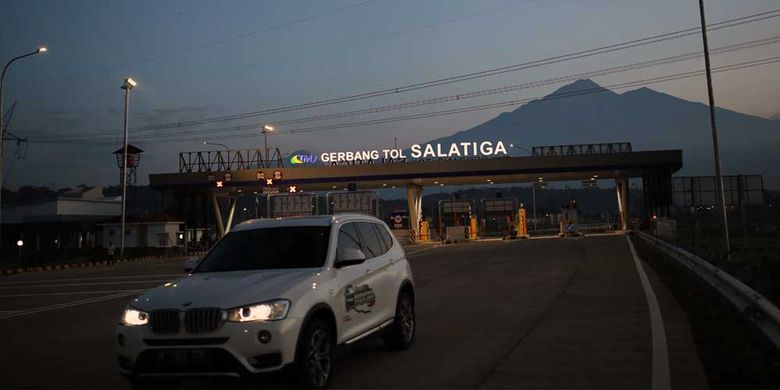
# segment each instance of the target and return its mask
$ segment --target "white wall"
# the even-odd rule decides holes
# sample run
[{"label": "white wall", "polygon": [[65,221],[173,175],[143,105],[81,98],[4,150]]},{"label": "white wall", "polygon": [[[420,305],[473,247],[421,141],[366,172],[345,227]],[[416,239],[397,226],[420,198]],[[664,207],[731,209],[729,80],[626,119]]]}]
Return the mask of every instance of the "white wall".
[{"label": "white wall", "polygon": [[100,216],[104,216],[108,217],[120,215],[121,213],[121,201],[103,201],[75,199],[59,199],[57,203],[57,214],[62,215],[79,215]]},{"label": "white wall", "polygon": [[8,224],[19,224],[27,222],[50,222],[57,221],[60,216],[76,216],[109,217],[121,215],[121,202],[117,200],[87,200],[75,198],[73,199],[61,198],[53,201],[7,207],[2,209],[2,222]]},{"label": "white wall", "polygon": [[[154,247],[158,248],[169,247],[175,247],[176,245],[180,222],[151,222],[140,224],[126,224],[126,232],[130,233],[125,237],[125,248],[138,247],[141,240],[139,234],[146,230],[146,247]],[[120,247],[120,236],[121,224],[102,225],[102,248],[109,248],[109,243],[113,241],[115,247]],[[160,245],[160,234],[167,234],[169,238],[166,246]],[[112,229],[114,232],[114,236],[108,235]]]},{"label": "white wall", "polygon": [[[121,242],[121,227],[119,223],[114,225],[110,225],[102,226],[102,247],[108,249],[112,241],[118,252]],[[138,247],[139,241],[138,239],[139,235],[139,225],[126,224],[125,248],[129,248]],[[110,235],[110,231],[114,231],[114,235]]]},{"label": "white wall", "polygon": [[[172,247],[176,246],[177,238],[177,233],[179,230],[179,222],[162,222],[160,223],[152,223],[148,224],[147,237],[147,245],[150,247]],[[168,237],[167,245],[160,245],[161,240],[160,236],[167,233]]]}]

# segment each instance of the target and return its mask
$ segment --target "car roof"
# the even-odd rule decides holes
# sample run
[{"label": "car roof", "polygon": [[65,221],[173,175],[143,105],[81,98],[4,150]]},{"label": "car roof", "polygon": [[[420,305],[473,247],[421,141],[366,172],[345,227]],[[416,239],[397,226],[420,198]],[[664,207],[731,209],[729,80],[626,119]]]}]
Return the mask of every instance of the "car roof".
[{"label": "car roof", "polygon": [[348,213],[343,214],[308,216],[277,218],[255,219],[243,222],[235,226],[231,231],[241,231],[265,228],[284,227],[307,226],[331,226],[332,224],[350,220],[369,220],[375,222],[379,220],[374,217],[369,215]]}]

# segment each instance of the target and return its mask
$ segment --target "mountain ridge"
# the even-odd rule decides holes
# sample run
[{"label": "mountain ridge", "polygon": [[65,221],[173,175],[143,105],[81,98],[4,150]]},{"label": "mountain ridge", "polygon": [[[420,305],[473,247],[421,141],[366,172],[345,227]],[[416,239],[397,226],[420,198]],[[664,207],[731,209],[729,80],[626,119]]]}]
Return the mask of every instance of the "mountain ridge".
[{"label": "mountain ridge", "polygon": [[[530,102],[475,126],[432,141],[441,143],[479,140],[504,141],[527,147],[545,145],[614,142],[631,142],[635,150],[683,149],[683,167],[677,175],[713,175],[714,167],[708,105],[690,101],[645,87],[619,93],[603,88],[592,80],[584,79],[563,86],[542,98]],[[780,146],[780,122],[723,108],[717,106],[716,113],[724,174],[763,174],[766,188],[780,188],[780,173],[773,168],[780,165],[780,154],[776,153]]]}]

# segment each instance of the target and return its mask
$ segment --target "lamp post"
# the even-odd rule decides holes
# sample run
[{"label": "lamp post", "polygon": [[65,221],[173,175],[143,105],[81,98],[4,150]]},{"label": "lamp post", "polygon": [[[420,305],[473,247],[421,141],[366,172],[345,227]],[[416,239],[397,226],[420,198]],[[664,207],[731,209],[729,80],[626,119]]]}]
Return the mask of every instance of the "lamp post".
[{"label": "lamp post", "polygon": [[16,244],[18,248],[18,263],[21,267],[22,255],[22,248],[24,244],[24,241],[20,239],[21,240],[18,240]]},{"label": "lamp post", "polygon": [[127,187],[128,143],[128,124],[129,102],[130,91],[137,85],[136,81],[128,77],[124,81],[120,88],[125,90],[124,123],[123,159],[122,168],[122,193],[121,216],[121,227],[120,250],[119,256],[122,260],[124,255],[125,239],[126,205]]},{"label": "lamp post", "polygon": [[229,152],[231,150],[224,144],[218,143],[206,141],[203,141],[203,145],[221,146],[221,147],[225,148],[225,150]]},{"label": "lamp post", "polygon": [[[46,47],[41,47],[34,51],[23,55],[20,55],[10,60],[5,66],[0,77],[0,202],[1,204],[2,186],[3,156],[3,141],[5,130],[3,127],[3,84],[6,73],[10,65],[14,62],[20,59],[34,55],[44,53],[48,50]],[[2,247],[2,241],[0,238],[0,247]]]},{"label": "lamp post", "polygon": [[[538,230],[537,229],[537,223],[536,204],[536,200],[535,189],[538,183],[534,182],[532,185],[532,199],[533,209],[534,231]],[[510,144],[510,147],[527,152],[531,156],[533,155],[532,151],[524,147],[512,144]],[[540,177],[538,182],[543,184],[542,178]]]},{"label": "lamp post", "polygon": [[263,125],[262,128],[261,132],[264,136],[264,141],[265,157],[268,164],[270,164],[270,157],[268,156],[269,152],[268,144],[267,139],[267,135],[268,133],[273,131],[274,129],[272,126],[268,125]]}]

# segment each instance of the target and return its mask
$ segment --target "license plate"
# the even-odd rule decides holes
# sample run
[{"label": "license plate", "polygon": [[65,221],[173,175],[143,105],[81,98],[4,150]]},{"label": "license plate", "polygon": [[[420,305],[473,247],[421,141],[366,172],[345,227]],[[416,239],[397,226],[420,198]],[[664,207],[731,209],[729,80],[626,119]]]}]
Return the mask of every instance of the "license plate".
[{"label": "license plate", "polygon": [[188,351],[185,349],[180,350],[175,350],[167,351],[167,355],[165,358],[171,365],[178,366],[187,366],[190,360]]}]

